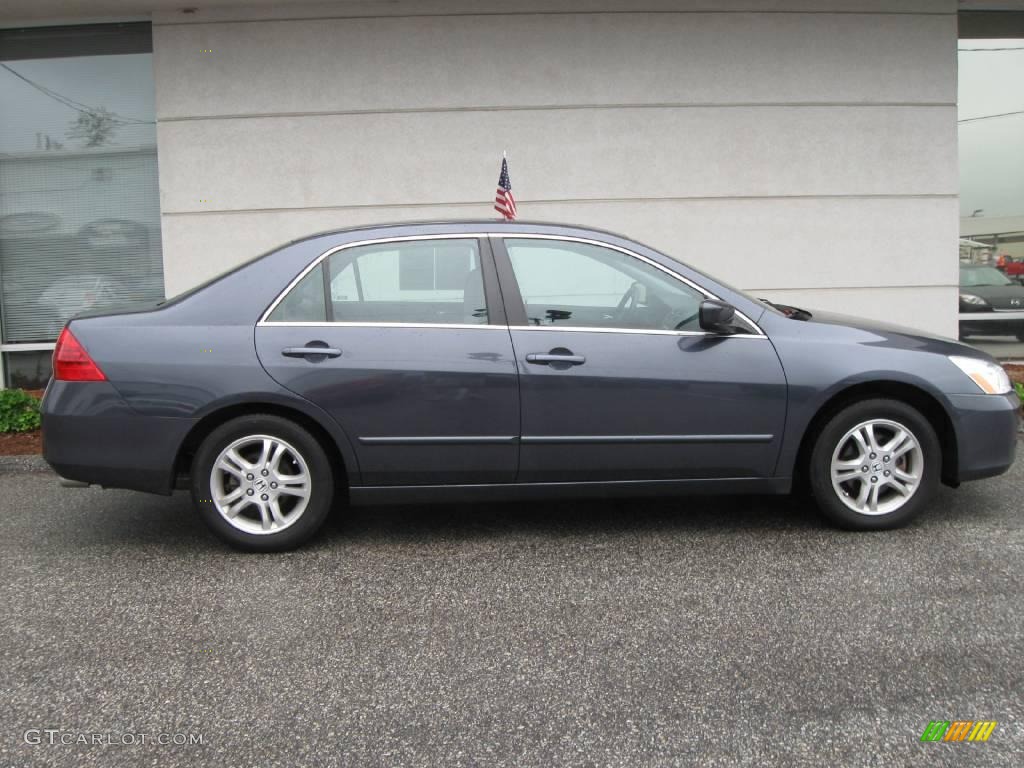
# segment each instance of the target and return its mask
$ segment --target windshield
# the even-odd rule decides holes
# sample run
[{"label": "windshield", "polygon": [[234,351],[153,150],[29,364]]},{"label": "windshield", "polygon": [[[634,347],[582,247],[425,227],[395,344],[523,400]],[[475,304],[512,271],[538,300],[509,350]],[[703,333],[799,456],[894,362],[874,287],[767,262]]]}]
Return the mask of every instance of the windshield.
[{"label": "windshield", "polygon": [[680,262],[698,274],[745,298],[754,303],[779,316],[788,317],[788,315],[779,309],[778,306],[763,298],[758,297],[751,294],[730,284],[718,277],[713,277],[688,263]]},{"label": "windshield", "polygon": [[989,286],[1002,286],[1014,284],[1003,273],[993,267],[979,267],[981,268],[961,269],[960,274],[960,287],[966,287]]}]

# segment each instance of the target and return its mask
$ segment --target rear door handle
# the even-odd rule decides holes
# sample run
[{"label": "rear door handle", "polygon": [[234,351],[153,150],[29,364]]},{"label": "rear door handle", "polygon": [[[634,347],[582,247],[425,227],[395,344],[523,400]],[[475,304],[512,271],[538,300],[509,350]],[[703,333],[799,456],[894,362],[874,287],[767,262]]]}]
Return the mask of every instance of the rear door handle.
[{"label": "rear door handle", "polygon": [[560,363],[574,365],[580,365],[586,363],[586,359],[583,355],[561,354],[545,354],[531,353],[526,355],[526,362],[534,364],[545,365],[553,363]]},{"label": "rear door handle", "polygon": [[341,356],[343,352],[339,349],[323,346],[306,346],[304,347],[287,347],[282,350],[282,355],[289,357],[306,357],[319,356],[323,358],[335,358]]}]

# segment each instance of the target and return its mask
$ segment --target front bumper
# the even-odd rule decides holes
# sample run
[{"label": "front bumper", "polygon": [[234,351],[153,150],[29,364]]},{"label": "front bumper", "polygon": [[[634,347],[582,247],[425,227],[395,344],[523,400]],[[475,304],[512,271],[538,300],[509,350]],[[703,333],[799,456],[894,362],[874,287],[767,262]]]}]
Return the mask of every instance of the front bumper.
[{"label": "front bumper", "polygon": [[1024,332],[1024,310],[994,310],[995,311],[960,312],[958,318],[961,335],[971,334],[982,335],[1015,335]]},{"label": "front bumper", "polygon": [[1013,392],[1005,395],[950,395],[949,399],[952,406],[952,416],[957,437],[958,459],[958,481],[967,481],[1003,474],[1013,464],[1018,440],[1020,399]]},{"label": "front bumper", "polygon": [[74,382],[50,381],[42,402],[43,457],[62,478],[110,488],[122,488],[170,495],[174,481],[174,464],[178,450],[194,423],[191,419],[142,416],[125,403],[109,382]]}]

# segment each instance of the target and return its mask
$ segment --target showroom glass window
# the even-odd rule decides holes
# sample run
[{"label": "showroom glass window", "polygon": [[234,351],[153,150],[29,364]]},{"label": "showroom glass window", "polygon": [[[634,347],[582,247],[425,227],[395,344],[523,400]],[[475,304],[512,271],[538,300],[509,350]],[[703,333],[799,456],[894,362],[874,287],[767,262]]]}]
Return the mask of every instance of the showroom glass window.
[{"label": "showroom glass window", "polygon": [[5,386],[35,388],[43,386],[50,374],[50,357],[53,343],[65,322],[76,314],[117,305],[150,302],[163,297],[151,32],[148,24],[129,24],[0,30],[0,328]]},{"label": "showroom glass window", "polygon": [[[984,13],[961,14],[959,27],[957,101],[960,184],[959,195],[960,217],[959,257],[962,264],[984,265],[1003,274],[994,276],[990,270],[964,270],[960,278],[974,285],[961,285],[961,305],[981,302],[982,306],[1012,311],[1012,289],[991,304],[970,290],[982,284],[999,285],[1024,282],[1024,97],[1021,86],[1024,80],[1024,13]],[[1021,357],[1021,347],[1014,324],[996,320],[987,334],[978,329],[966,341],[1003,360]]]}]

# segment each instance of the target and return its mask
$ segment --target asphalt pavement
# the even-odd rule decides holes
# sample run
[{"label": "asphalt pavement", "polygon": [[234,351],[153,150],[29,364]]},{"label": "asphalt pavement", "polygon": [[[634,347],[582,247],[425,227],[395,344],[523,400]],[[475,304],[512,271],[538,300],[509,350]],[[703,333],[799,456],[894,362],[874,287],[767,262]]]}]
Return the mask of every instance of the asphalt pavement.
[{"label": "asphalt pavement", "polygon": [[[167,499],[128,492],[60,488],[48,472],[0,472],[0,766],[354,766],[842,766],[1010,766],[1024,763],[1024,460],[1008,476],[941,491],[932,511],[904,530],[869,535],[826,528],[807,504],[786,499],[746,498],[510,505],[365,508],[339,513],[312,547],[282,555],[246,555],[227,550],[204,531],[183,493]],[[921,743],[921,732],[933,720],[993,720],[999,723],[986,743]]]},{"label": "asphalt pavement", "polygon": [[1001,337],[970,337],[965,342],[991,355],[998,360],[1006,362],[1017,362],[1024,361],[1024,343],[1011,336]]}]

